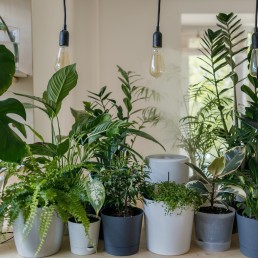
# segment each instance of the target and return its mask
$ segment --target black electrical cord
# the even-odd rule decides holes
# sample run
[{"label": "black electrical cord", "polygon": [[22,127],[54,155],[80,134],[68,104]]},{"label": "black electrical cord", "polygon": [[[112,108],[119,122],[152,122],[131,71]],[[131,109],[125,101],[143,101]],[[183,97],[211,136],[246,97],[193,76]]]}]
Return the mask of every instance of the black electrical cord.
[{"label": "black electrical cord", "polygon": [[[12,238],[13,240],[13,236],[1,242],[0,243],[1,244],[3,244],[11,240]],[[14,232],[6,232],[2,233],[2,235],[8,234],[12,234]]]},{"label": "black electrical cord", "polygon": [[160,12],[161,0],[158,0],[158,10],[157,23],[156,30],[153,35],[153,48],[161,48],[162,46],[162,34],[159,30],[160,22]]},{"label": "black electrical cord", "polygon": [[63,0],[64,14],[64,30],[67,30],[66,17],[66,0]]},{"label": "black electrical cord", "polygon": [[63,0],[64,14],[64,22],[63,29],[60,33],[59,40],[59,46],[69,46],[69,32],[67,30],[66,17],[67,19],[66,8],[66,0]]},{"label": "black electrical cord", "polygon": [[156,30],[159,31],[160,17],[160,10],[161,0],[159,0],[158,3],[158,12],[157,21],[157,25]]}]

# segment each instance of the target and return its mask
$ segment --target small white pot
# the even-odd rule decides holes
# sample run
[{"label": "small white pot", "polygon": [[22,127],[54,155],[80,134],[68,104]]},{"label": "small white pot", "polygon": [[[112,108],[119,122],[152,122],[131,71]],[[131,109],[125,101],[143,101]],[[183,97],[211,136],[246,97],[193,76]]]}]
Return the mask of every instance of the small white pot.
[{"label": "small white pot", "polygon": [[189,159],[185,156],[181,155],[167,154],[159,154],[155,155],[151,155],[146,157],[146,160],[150,169],[150,181],[154,183],[164,181],[174,181],[177,183],[185,183],[189,181],[189,167],[185,164]]},{"label": "small white pot", "polygon": [[95,253],[98,245],[100,222],[101,221],[100,217],[93,215],[88,215],[89,217],[93,217],[98,219],[98,221],[91,223],[90,224],[89,233],[89,237],[86,235],[85,230],[82,224],[69,221],[68,222],[69,235],[71,252],[74,254],[79,255],[87,255]]},{"label": "small white pot", "polygon": [[157,254],[164,255],[178,255],[183,254],[189,251],[191,242],[193,220],[194,216],[194,212],[192,208],[189,207],[188,209],[181,211],[177,209],[171,214],[166,215],[163,202],[156,202],[149,200],[145,200],[144,208],[145,216],[146,237],[147,243],[147,249],[152,252]]},{"label": "small white pot", "polygon": [[15,221],[13,226],[14,230],[14,239],[17,251],[20,256],[27,257],[44,257],[52,255],[59,251],[62,242],[63,236],[63,232],[64,224],[60,217],[55,213],[53,214],[52,221],[49,228],[45,241],[39,253],[35,256],[37,250],[40,243],[40,232],[39,228],[40,224],[40,217],[42,209],[38,208],[37,214],[32,227],[27,237],[23,232],[24,226],[24,220],[21,212],[18,217]]}]

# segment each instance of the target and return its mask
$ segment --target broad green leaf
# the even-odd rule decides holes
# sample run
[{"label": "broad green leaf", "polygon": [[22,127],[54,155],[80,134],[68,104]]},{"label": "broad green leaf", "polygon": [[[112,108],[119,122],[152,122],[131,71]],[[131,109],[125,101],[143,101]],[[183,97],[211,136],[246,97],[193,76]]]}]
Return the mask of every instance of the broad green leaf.
[{"label": "broad green leaf", "polygon": [[60,104],[63,100],[76,85],[77,83],[78,76],[76,70],[76,66],[74,63],[73,65],[69,65],[57,71],[51,78],[48,83],[47,90],[48,100],[53,101],[56,105]]},{"label": "broad green leaf", "polygon": [[14,56],[11,51],[8,50],[4,45],[0,45],[0,96],[10,87],[12,83],[12,79],[14,75],[15,71],[15,61]]},{"label": "broad green leaf", "polygon": [[195,165],[191,163],[187,162],[185,164],[187,165],[195,171],[197,172],[200,177],[201,175],[201,177],[205,182],[209,183],[209,181],[207,177],[200,168],[199,168]]},{"label": "broad green leaf", "polygon": [[86,188],[89,201],[94,209],[96,213],[97,216],[104,203],[105,199],[105,189],[102,183],[97,179],[90,179],[88,183],[87,184],[87,188]]},{"label": "broad green leaf", "polygon": [[29,144],[32,154],[38,155],[51,157],[55,157],[57,154],[57,149],[56,145],[55,145],[51,143],[40,142],[36,142],[38,143]]},{"label": "broad green leaf", "polygon": [[258,98],[257,97],[255,93],[253,92],[251,88],[245,85],[243,85],[242,87],[241,85],[241,90],[245,93],[255,102],[256,102]]},{"label": "broad green leaf", "polygon": [[225,160],[226,160],[226,164],[224,169],[220,176],[221,177],[229,174],[232,173],[238,169],[242,163],[245,157],[245,147],[241,146],[238,146],[231,149],[224,154]]},{"label": "broad green leaf", "polygon": [[18,162],[25,155],[26,149],[26,145],[24,141],[13,131],[12,125],[16,128],[23,134],[25,134],[25,129],[23,124],[9,117],[11,114],[17,115],[25,120],[26,119],[26,115],[24,107],[20,101],[10,98],[0,102],[0,156],[0,160],[12,162]]},{"label": "broad green leaf", "polygon": [[126,130],[130,133],[141,137],[152,141],[158,144],[165,150],[164,146],[155,139],[155,138],[148,134],[142,131],[135,129],[129,128]]},{"label": "broad green leaf", "polygon": [[223,171],[224,170],[226,161],[224,157],[219,157],[215,159],[214,159],[210,165],[208,167],[208,171],[215,177],[219,176]]},{"label": "broad green leaf", "polygon": [[62,142],[61,143],[57,145],[57,154],[61,157],[68,151],[69,147],[69,140],[68,138]]},{"label": "broad green leaf", "polygon": [[225,193],[229,193],[239,196],[239,197],[244,199],[246,198],[246,194],[244,190],[241,187],[233,185],[228,185],[224,187],[221,188],[221,190],[220,188],[218,192]]},{"label": "broad green leaf", "polygon": [[191,181],[186,184],[186,188],[187,187],[197,191],[198,192],[202,195],[208,195],[209,193],[209,191],[205,185],[205,183],[204,185],[201,181],[195,180],[193,181]]}]

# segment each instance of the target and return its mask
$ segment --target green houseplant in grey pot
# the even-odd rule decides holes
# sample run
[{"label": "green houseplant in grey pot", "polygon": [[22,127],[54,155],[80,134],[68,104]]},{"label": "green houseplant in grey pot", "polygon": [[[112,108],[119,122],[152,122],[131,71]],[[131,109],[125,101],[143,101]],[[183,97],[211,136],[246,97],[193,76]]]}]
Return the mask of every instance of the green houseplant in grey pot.
[{"label": "green houseplant in grey pot", "polygon": [[[235,172],[240,166],[245,156],[245,147],[235,147],[228,151],[221,157],[215,158],[208,167],[207,171],[204,172],[193,164],[189,163],[187,164],[198,174],[201,179],[192,181],[186,184],[190,188],[197,190],[203,197],[205,204],[199,209],[195,215],[195,233],[196,243],[202,248],[208,251],[224,251],[230,248],[232,231],[235,214],[235,210],[227,205],[221,198],[222,195],[228,192],[233,192],[228,187],[223,184],[223,178]],[[221,204],[223,205],[216,205]]]},{"label": "green houseplant in grey pot", "polygon": [[106,192],[106,207],[102,210],[101,214],[103,225],[104,241],[105,251],[112,255],[121,256],[132,255],[138,252],[140,240],[143,214],[143,210],[136,207],[137,201],[141,195],[142,192],[145,185],[145,180],[147,176],[143,166],[139,165],[138,162],[133,162],[129,163],[128,160],[121,158],[109,169],[104,169],[100,172],[99,176],[104,185]]},{"label": "green houseplant in grey pot", "polygon": [[182,184],[177,184],[174,182],[165,181],[167,182],[160,182],[147,185],[144,194],[144,214],[146,234],[147,249],[152,252],[161,255],[178,255],[183,254],[189,251],[191,242],[193,221],[194,217],[194,212],[202,203],[200,194]]}]

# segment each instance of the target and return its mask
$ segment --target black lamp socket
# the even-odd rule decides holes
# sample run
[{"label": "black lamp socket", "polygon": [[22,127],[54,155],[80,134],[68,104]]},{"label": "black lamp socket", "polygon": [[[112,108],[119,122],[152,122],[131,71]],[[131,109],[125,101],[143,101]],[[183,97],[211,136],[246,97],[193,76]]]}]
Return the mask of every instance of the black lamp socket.
[{"label": "black lamp socket", "polygon": [[153,48],[162,48],[162,33],[160,31],[156,30],[153,35]]},{"label": "black lamp socket", "polygon": [[66,30],[62,30],[61,32],[60,30],[59,41],[59,46],[69,46],[69,32]]}]

